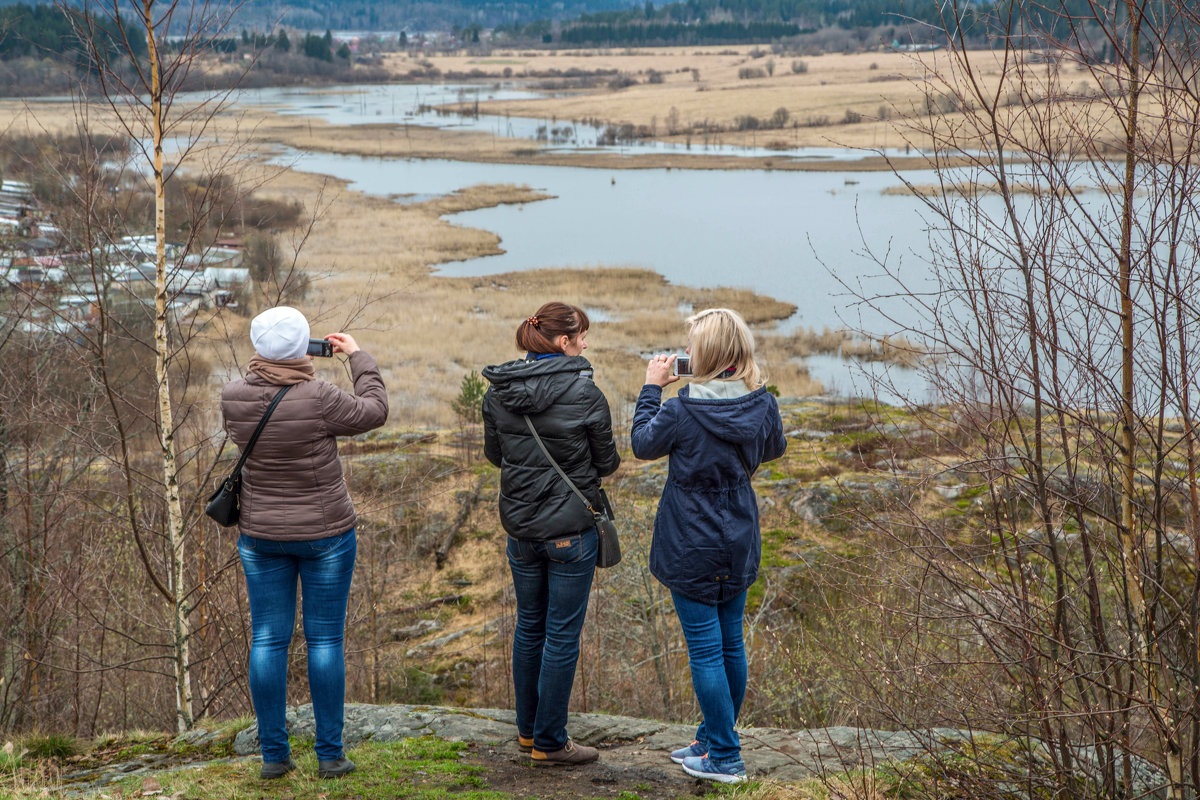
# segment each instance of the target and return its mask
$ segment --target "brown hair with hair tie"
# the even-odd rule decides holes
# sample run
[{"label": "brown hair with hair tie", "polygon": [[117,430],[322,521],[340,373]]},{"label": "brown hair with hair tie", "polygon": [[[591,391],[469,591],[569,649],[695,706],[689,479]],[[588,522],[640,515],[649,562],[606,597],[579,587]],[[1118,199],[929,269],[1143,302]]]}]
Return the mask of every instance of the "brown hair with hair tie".
[{"label": "brown hair with hair tie", "polygon": [[589,329],[590,323],[586,313],[579,307],[559,302],[550,302],[545,304],[533,315],[520,324],[516,333],[517,347],[529,353],[539,354],[560,353],[562,349],[558,341],[565,334],[571,341]]}]

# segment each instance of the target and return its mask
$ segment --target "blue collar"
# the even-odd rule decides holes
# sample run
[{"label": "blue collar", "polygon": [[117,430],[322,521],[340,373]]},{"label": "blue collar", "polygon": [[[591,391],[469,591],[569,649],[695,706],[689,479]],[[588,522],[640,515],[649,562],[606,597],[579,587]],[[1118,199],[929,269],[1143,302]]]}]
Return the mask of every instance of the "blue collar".
[{"label": "blue collar", "polygon": [[565,353],[542,353],[544,354],[527,353],[526,360],[529,361],[534,361],[557,357],[564,357]]}]

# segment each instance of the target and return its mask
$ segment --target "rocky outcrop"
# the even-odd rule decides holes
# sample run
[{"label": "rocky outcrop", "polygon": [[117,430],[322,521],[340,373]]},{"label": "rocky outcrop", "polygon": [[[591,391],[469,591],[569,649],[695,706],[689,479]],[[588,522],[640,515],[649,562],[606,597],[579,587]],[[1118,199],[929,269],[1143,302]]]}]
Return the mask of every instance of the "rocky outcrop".
[{"label": "rocky outcrop", "polygon": [[[934,742],[965,739],[966,733],[950,729],[936,729],[919,733],[875,731],[848,727],[834,727],[796,731],[771,728],[740,729],[744,758],[755,774],[785,780],[795,780],[893,760],[907,760],[934,747]],[[365,741],[390,741],[430,735],[453,741],[467,741],[499,747],[516,747],[515,714],[507,710],[402,705],[378,706],[355,704],[346,706],[344,742],[348,748]],[[603,714],[571,713],[567,727],[575,740],[603,748],[603,759],[633,766],[659,765],[671,775],[679,771],[664,758],[667,752],[693,740],[694,726]],[[311,704],[288,709],[287,724],[290,735],[312,738],[315,726]],[[257,727],[251,727],[237,735],[233,749],[242,756],[258,753]],[[691,780],[679,772],[681,783]]]},{"label": "rocky outcrop", "polygon": [[[747,768],[755,776],[785,781],[837,774],[856,767],[873,767],[888,762],[904,761],[941,752],[962,752],[992,735],[947,728],[904,731],[887,731],[845,727],[829,727],[812,729],[739,728]],[[515,714],[508,710],[402,705],[379,706],[347,704],[344,742],[348,748],[363,741],[389,741],[430,735],[449,740],[471,742],[517,755]],[[600,769],[613,774],[611,778],[619,781],[622,773],[687,784],[693,781],[667,759],[668,752],[693,740],[695,726],[604,714],[572,713],[567,726],[575,741],[602,748]],[[1135,758],[1135,795],[1154,796],[1164,783],[1162,775],[1148,763]],[[311,705],[290,708],[286,714],[289,734],[310,738],[315,734]],[[258,753],[257,728],[251,727],[238,734],[233,747],[238,754],[251,755]]]},{"label": "rocky outcrop", "polygon": [[[739,728],[745,762],[752,777],[784,781],[835,775],[856,767],[872,768],[888,763],[928,760],[944,752],[950,764],[983,753],[1017,752],[1020,761],[1004,765],[1005,771],[1028,767],[1028,759],[1047,760],[1043,747],[1035,740],[1016,740],[992,734],[945,728],[904,731],[886,731],[847,727],[829,727],[812,729]],[[485,761],[493,759],[497,768],[528,765],[528,755],[519,750],[513,711],[406,705],[377,706],[351,703],[345,710],[344,742],[348,749],[366,741],[389,742],[424,736],[471,743]],[[619,787],[649,783],[673,795],[676,783],[684,793],[694,781],[668,760],[668,752],[693,740],[694,726],[603,714],[571,713],[568,726],[574,740],[601,748],[601,761],[585,768],[589,782]],[[141,755],[126,761],[63,776],[54,793],[65,798],[91,798],[120,779],[135,776],[148,780],[167,771],[196,768],[227,759],[231,739],[235,758],[252,759],[258,754],[257,727],[252,726],[234,735],[230,731],[211,732],[199,729],[177,737],[163,752]],[[1165,797],[1163,773],[1141,758],[1133,758],[1133,797]],[[1075,766],[1080,776],[1100,786],[1106,767],[1094,750],[1082,747],[1073,749]],[[288,733],[302,739],[314,737],[314,720],[311,704],[287,709]],[[1124,781],[1123,771],[1114,773],[1118,786]]]}]

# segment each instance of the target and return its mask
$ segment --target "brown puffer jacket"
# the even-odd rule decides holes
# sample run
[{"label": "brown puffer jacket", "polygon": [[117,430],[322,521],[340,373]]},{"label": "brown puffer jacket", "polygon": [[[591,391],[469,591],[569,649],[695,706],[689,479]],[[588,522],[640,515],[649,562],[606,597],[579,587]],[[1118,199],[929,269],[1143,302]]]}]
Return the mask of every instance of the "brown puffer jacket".
[{"label": "brown puffer jacket", "polygon": [[[239,528],[242,534],[258,538],[278,540],[310,540],[339,535],[356,526],[356,515],[344,480],[335,437],[362,433],[381,426],[388,416],[388,398],[376,361],[361,349],[349,356],[355,391],[354,396],[323,380],[310,380],[294,385],[284,396],[267,423],[243,469]],[[280,386],[253,374],[226,384],[222,392],[221,407],[225,428],[240,449],[245,446]]]}]

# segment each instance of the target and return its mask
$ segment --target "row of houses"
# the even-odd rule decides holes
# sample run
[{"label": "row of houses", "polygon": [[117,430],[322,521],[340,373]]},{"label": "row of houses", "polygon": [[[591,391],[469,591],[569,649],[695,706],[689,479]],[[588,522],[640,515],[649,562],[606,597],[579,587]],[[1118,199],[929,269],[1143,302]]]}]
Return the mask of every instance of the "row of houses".
[{"label": "row of houses", "polygon": [[61,231],[46,216],[33,193],[32,188],[27,182],[10,180],[0,181],[0,236],[19,236],[26,240],[40,240],[29,249],[48,250],[56,246],[61,238]]},{"label": "row of houses", "polygon": [[[88,325],[97,318],[99,299],[98,288],[112,296],[137,298],[148,304],[154,303],[156,269],[153,259],[153,237],[129,236],[89,254],[72,253],[39,255],[17,252],[0,253],[0,290],[38,297],[38,302],[27,309],[23,326],[36,331],[65,332]],[[206,307],[236,307],[239,290],[250,282],[249,269],[242,266],[242,250],[234,246],[213,247],[198,253],[185,253],[182,246],[173,244],[168,249],[167,291],[169,308],[176,319],[183,319]],[[99,277],[92,273],[97,269],[101,270]]]},{"label": "row of houses", "polygon": [[[88,325],[97,315],[100,294],[137,299],[147,304],[154,304],[156,244],[154,235],[130,235],[95,248],[90,252],[71,252],[65,247],[62,233],[42,208],[29,182],[5,180],[0,181],[0,292],[29,298],[21,315],[24,324],[38,330],[66,330]],[[166,244],[168,305],[180,320],[205,307],[235,307],[239,290],[250,281],[249,270],[243,266],[243,251],[238,241],[223,241],[194,253],[178,242]]]}]

